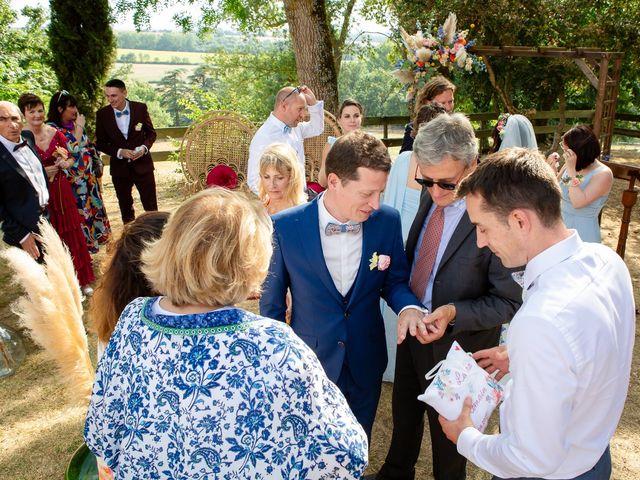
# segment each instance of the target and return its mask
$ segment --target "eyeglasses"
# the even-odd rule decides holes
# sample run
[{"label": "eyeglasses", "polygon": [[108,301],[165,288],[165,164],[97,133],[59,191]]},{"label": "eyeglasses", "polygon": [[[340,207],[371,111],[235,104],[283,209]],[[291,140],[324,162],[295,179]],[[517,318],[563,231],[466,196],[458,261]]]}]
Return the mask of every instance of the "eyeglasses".
[{"label": "eyeglasses", "polygon": [[289,97],[295,93],[300,93],[300,86],[297,86],[282,99],[281,103],[284,103]]},{"label": "eyeglasses", "polygon": [[416,165],[416,171],[414,177],[415,181],[420,185],[424,187],[431,188],[435,185],[444,190],[451,191],[455,190],[458,184],[458,182],[455,183],[439,181],[435,181],[431,179],[426,179],[418,177],[418,173],[419,169]]},{"label": "eyeglasses", "polygon": [[69,92],[65,90],[61,90],[59,93],[56,103],[59,103],[61,98],[63,95],[68,96],[71,94]]}]

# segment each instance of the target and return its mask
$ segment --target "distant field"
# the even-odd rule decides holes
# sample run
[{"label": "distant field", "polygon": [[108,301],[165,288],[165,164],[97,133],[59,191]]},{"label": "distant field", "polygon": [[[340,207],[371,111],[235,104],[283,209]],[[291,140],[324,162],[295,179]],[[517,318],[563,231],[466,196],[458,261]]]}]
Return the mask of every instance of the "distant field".
[{"label": "distant field", "polygon": [[[148,64],[132,63],[133,72],[132,77],[134,79],[151,83],[157,82],[165,75],[172,70],[181,69],[186,70],[186,77],[196,71],[197,65],[159,64]],[[114,67],[118,68],[124,65],[121,63],[116,63]]]},{"label": "distant field", "polygon": [[203,57],[206,53],[194,52],[185,52],[169,51],[151,50],[129,49],[125,49],[117,48],[117,58],[120,58],[121,55],[125,55],[131,53],[135,53],[140,59],[140,55],[149,55],[149,61],[164,62],[171,62],[173,57],[184,58],[188,59],[191,63],[204,63]]}]

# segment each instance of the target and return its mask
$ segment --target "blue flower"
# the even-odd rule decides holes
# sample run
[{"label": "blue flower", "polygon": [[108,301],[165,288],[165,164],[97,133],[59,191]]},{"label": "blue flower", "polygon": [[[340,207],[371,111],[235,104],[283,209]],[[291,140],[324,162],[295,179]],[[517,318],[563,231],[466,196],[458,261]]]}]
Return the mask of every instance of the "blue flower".
[{"label": "blue flower", "polygon": [[291,388],[293,388],[294,389],[296,393],[298,398],[300,398],[306,396],[308,391],[308,387],[306,383],[299,378],[295,378],[291,383]]},{"label": "blue flower", "polygon": [[214,431],[219,428],[219,422],[216,418],[211,415],[207,415],[198,422],[198,426],[204,428],[207,433],[210,433]]},{"label": "blue flower", "polygon": [[195,368],[203,366],[204,362],[211,359],[208,348],[203,345],[195,345],[191,350],[188,355],[188,361],[191,366]]},{"label": "blue flower", "polygon": [[143,400],[140,394],[136,392],[134,392],[129,398],[127,403],[129,411],[132,412],[136,412],[141,408],[143,404]]},{"label": "blue flower", "polygon": [[265,419],[263,414],[259,410],[255,410],[251,409],[248,413],[243,419],[243,422],[248,430],[253,432],[257,432],[260,428],[264,428],[265,425],[264,422]]}]

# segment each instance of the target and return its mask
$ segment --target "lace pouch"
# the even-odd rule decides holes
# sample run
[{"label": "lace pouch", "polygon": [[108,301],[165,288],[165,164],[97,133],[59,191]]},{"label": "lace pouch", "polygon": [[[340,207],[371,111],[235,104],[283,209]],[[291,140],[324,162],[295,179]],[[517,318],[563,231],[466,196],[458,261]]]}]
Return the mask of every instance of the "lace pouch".
[{"label": "lace pouch", "polygon": [[445,359],[439,363],[424,376],[428,380],[433,380],[422,395],[417,398],[433,407],[438,413],[449,420],[456,420],[460,414],[466,397],[472,397],[471,417],[475,426],[482,432],[486,427],[491,414],[503,397],[503,389],[494,378],[479,366],[471,356],[462,349],[458,342],[454,341]]}]

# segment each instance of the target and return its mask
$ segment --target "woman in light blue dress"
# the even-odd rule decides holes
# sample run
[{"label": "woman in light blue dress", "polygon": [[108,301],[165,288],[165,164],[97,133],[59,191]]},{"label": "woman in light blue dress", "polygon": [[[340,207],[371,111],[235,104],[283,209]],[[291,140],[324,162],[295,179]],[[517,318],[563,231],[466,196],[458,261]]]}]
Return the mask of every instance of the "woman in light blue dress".
[{"label": "woman in light blue dress", "polygon": [[583,241],[601,243],[601,235],[598,217],[608,198],[613,182],[613,175],[611,170],[597,159],[601,151],[598,139],[592,130],[586,124],[571,129],[563,137],[562,147],[565,163],[558,175],[562,194],[561,209],[564,222],[568,228],[576,229]]},{"label": "woman in light blue dress", "polygon": [[[393,163],[381,203],[391,206],[399,211],[401,216],[402,236],[405,245],[409,231],[417,212],[419,206],[421,191],[420,185],[415,181],[417,165],[413,157],[413,151],[409,150],[401,153]],[[392,382],[394,377],[397,342],[397,315],[389,308],[384,300],[380,300],[385,326],[388,357],[388,364],[382,380]],[[445,107],[435,102],[429,102],[418,111],[412,132],[417,133],[419,127],[441,113],[446,113]]]},{"label": "woman in light blue dress", "polygon": [[182,204],[169,220],[161,238],[142,253],[142,269],[154,291],[163,292],[163,296],[137,298],[125,308],[98,366],[84,432],[86,445],[112,469],[116,479],[265,479],[272,478],[359,479],[367,466],[367,438],[339,389],[328,379],[315,353],[284,323],[259,316],[233,306],[259,289],[267,273],[272,251],[272,224],[262,204],[241,193],[215,187],[198,193]]}]

